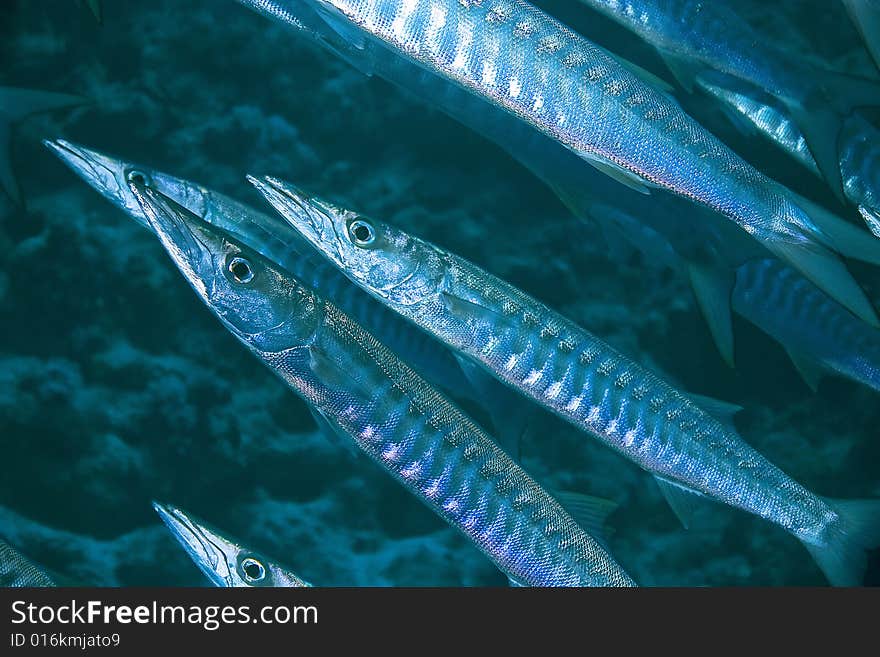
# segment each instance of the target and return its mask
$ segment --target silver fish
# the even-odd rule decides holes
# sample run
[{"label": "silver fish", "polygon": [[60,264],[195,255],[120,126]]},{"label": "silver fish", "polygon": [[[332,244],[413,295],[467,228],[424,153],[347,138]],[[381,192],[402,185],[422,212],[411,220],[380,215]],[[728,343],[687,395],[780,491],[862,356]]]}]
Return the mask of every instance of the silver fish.
[{"label": "silver fish", "polygon": [[580,0],[586,5],[606,15],[654,46],[684,87],[691,89],[706,75],[713,76],[718,84],[726,78],[732,85],[746,83],[755,91],[764,91],[781,103],[804,134],[819,168],[837,195],[842,196],[842,185],[838,164],[836,138],[842,118],[861,105],[880,105],[880,86],[876,81],[819,69],[791,56],[775,45],[774,40],[758,33],[737,14],[734,3],[717,0],[710,2],[699,0]]},{"label": "silver fish", "polygon": [[708,496],[771,521],[797,537],[809,550],[832,584],[860,584],[866,563],[865,550],[880,543],[880,501],[841,501],[822,498],[805,489],[744,442],[733,429],[702,410],[693,400],[580,327],[519,290],[449,252],[388,225],[312,197],[279,179],[250,180],[279,212],[356,283],[391,308],[475,361],[489,372],[534,401],[592,435],[653,474],[673,506],[683,512],[689,495]]},{"label": "silver fish", "polygon": [[326,419],[342,435],[347,436],[407,489],[474,542],[515,584],[540,586],[629,586],[635,583],[596,540],[582,530],[560,504],[524,472],[478,425],[330,302],[227,233],[203,221],[159,193],[134,181],[131,186],[161,243],[197,293],[232,334]]},{"label": "silver fish", "polygon": [[[209,223],[228,231],[335,302],[346,314],[377,336],[399,356],[435,384],[458,397],[480,402],[487,408],[493,425],[503,443],[512,446],[520,441],[529,419],[526,409],[514,407],[509,390],[471,368],[464,370],[447,349],[363,293],[333,266],[328,264],[294,229],[274,215],[263,214],[229,197],[190,181],[59,139],[43,143],[85,181],[141,225],[152,230],[129,187],[128,179],[142,180]],[[327,429],[321,418],[315,417],[322,429]],[[331,431],[324,431],[332,439],[336,437]]]},{"label": "silver fish", "polygon": [[447,350],[364,294],[322,258],[286,223],[273,216],[261,213],[231,198],[198,184],[145,166],[127,161],[63,140],[56,140],[43,143],[75,172],[108,200],[146,228],[152,230],[139,204],[129,188],[129,179],[141,180],[208,222],[230,232],[236,237],[333,300],[349,315],[380,337],[400,356],[438,385],[476,397],[477,393],[463,385],[461,369]]},{"label": "silver fish", "polygon": [[[880,181],[877,174],[877,165],[880,158],[880,130],[858,113],[854,113],[844,119],[837,138],[840,174],[842,179],[844,196],[856,207],[871,232],[880,238]],[[819,175],[819,170],[805,137],[783,107],[772,98],[736,82],[716,85],[708,78],[698,83],[706,92],[718,98],[729,111],[731,119],[745,132],[756,131],[767,138],[813,173]],[[873,250],[880,253],[880,245],[874,243]]]},{"label": "silver fish", "polygon": [[[876,236],[880,238],[880,131],[859,114],[854,114],[849,117],[844,125],[839,138],[840,144],[840,164],[846,196],[856,205],[860,214],[868,227]],[[874,247],[880,252],[880,241]]]},{"label": "silver fish", "polygon": [[770,95],[740,81],[724,79],[716,83],[714,76],[704,76],[696,82],[705,92],[719,100],[734,124],[743,132],[748,134],[756,131],[774,143],[811,172],[819,177],[821,174],[803,133],[787,113],[784,107]]},{"label": "silver fish", "polygon": [[[653,262],[670,268],[691,279],[695,294],[714,331],[730,330],[727,340],[734,340],[729,317],[720,317],[728,307],[772,337],[784,347],[807,384],[815,390],[824,373],[840,375],[880,391],[880,330],[870,327],[824,293],[798,272],[770,255],[757,255],[737,265],[733,273],[732,290],[725,286],[723,298],[712,299],[699,289],[702,282],[706,280],[700,267],[689,254],[693,240],[705,245],[705,235],[688,227],[679,214],[672,214],[661,204],[654,203],[638,209],[592,204],[591,211],[606,233],[611,230]],[[638,218],[631,215],[635,210],[642,214]],[[719,340],[722,353],[724,340]],[[732,344],[728,349],[732,359]]]},{"label": "silver fish", "polygon": [[42,569],[37,566],[4,541],[0,540],[0,587],[54,587],[58,585],[54,579]]},{"label": "silver fish", "polygon": [[307,587],[312,586],[288,569],[252,550],[235,540],[229,538],[207,524],[175,506],[153,502],[153,507],[175,538],[184,548],[189,556],[212,583],[220,587]]},{"label": "silver fish", "polygon": [[[368,72],[375,72],[418,94],[425,89],[425,76],[465,89],[492,107],[513,115],[566,146],[586,162],[623,183],[644,193],[658,187],[708,208],[728,218],[868,322],[879,324],[874,309],[834,252],[848,253],[850,245],[826,233],[786,190],[754,169],[682,111],[681,107],[598,47],[523,0],[464,1],[456,0],[238,0],[245,5],[288,24]],[[455,106],[441,108],[467,123]]]}]

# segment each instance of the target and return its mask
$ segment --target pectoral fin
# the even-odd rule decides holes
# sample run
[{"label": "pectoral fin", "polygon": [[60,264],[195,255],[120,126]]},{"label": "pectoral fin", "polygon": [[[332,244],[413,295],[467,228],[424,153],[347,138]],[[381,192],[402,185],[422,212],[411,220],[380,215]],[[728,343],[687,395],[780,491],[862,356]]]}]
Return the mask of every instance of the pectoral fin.
[{"label": "pectoral fin", "polygon": [[488,307],[478,302],[467,299],[446,291],[443,291],[439,294],[444,305],[456,318],[466,321],[470,319],[474,319],[491,323],[495,326],[512,326],[512,320],[499,311]]},{"label": "pectoral fin", "polygon": [[658,186],[646,180],[637,174],[615,163],[588,152],[580,152],[580,157],[599,171],[631,189],[645,195],[650,194],[650,189]]},{"label": "pectoral fin", "polygon": [[354,371],[350,371],[337,361],[329,356],[319,347],[310,344],[308,348],[310,369],[321,382],[330,389],[357,392],[360,397],[366,399],[372,398],[373,390],[356,376]]}]

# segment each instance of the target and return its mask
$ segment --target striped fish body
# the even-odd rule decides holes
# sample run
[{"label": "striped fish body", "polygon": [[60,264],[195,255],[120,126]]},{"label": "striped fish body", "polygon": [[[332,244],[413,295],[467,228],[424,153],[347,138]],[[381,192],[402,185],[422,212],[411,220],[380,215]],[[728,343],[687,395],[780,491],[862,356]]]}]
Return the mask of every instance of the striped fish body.
[{"label": "striped fish body", "polygon": [[[362,65],[409,88],[413,80],[411,70],[404,79],[395,72],[399,66],[386,60],[403,56],[427,73],[451,82],[547,134],[582,157],[639,185],[662,187],[723,214],[760,240],[801,243],[817,230],[808,217],[769,181],[683,112],[680,106],[636,77],[605,52],[523,0],[494,0],[490,2],[443,0],[239,0],[301,29],[300,16],[320,17],[326,24],[308,32],[323,30],[323,40],[350,60],[358,57]],[[445,109],[468,124],[452,106]]]},{"label": "striped fish body", "polygon": [[[518,466],[479,427],[354,322],[329,303],[317,301],[323,316],[311,347],[330,359],[333,365],[328,371],[316,366],[306,351],[292,349],[276,354],[259,354],[262,360],[342,432],[354,438],[362,450],[448,522],[463,531],[504,572],[520,584],[539,586],[614,586],[634,584],[597,542],[581,530],[565,511]],[[341,380],[341,372],[354,373],[355,382]]]},{"label": "striped fish body", "polygon": [[767,39],[759,35],[723,0],[708,2],[704,0],[579,0],[584,4],[602,13],[654,46],[663,54],[688,62],[695,69],[702,65],[752,83],[774,95],[795,98],[805,93],[802,87],[808,80],[794,62],[777,48],[767,43]]},{"label": "striped fish body", "polygon": [[839,136],[840,152],[840,164],[845,194],[858,208],[869,227],[880,237],[880,131],[860,115],[854,113],[846,121]]},{"label": "striped fish body", "polygon": [[880,391],[880,331],[869,327],[827,296],[797,272],[772,257],[748,262],[738,268],[732,296],[732,305],[737,312],[780,342],[796,357],[813,359],[828,369]]},{"label": "striped fish body", "polygon": [[604,342],[513,287],[452,254],[440,252],[446,271],[439,296],[407,309],[398,305],[394,308],[453,347],[468,355],[504,382],[576,426],[583,429],[656,476],[772,521],[807,543],[820,543],[825,529],[837,516],[826,502],[798,484],[745,443],[733,430],[708,414],[660,378],[614,350]]},{"label": "striped fish body", "polygon": [[[341,434],[349,438],[407,489],[474,542],[503,571],[517,584],[539,586],[627,586],[635,584],[610,555],[588,534],[472,420],[336,306],[232,236],[204,222],[152,189],[132,187],[160,240],[192,287],[232,333]],[[240,266],[253,275],[245,279],[231,278]]]},{"label": "striped fish body", "polygon": [[698,80],[700,87],[720,101],[735,124],[746,127],[746,131],[757,131],[816,175],[820,175],[819,169],[802,132],[778,101],[759,90],[734,80],[725,80],[723,84],[713,84],[710,78]]}]

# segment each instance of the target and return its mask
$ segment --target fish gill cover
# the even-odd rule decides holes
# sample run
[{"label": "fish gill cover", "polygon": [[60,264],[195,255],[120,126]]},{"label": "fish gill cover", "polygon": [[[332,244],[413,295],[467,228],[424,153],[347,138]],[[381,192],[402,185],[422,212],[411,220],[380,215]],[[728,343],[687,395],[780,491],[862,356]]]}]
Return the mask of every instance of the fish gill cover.
[{"label": "fish gill cover", "polygon": [[[34,116],[15,125],[10,148],[24,203],[0,199],[0,443],[4,455],[0,480],[0,536],[31,560],[72,581],[102,585],[203,585],[205,580],[158,521],[150,500],[171,500],[258,549],[296,565],[298,574],[322,585],[506,585],[506,578],[468,542],[375,466],[325,438],[306,407],[237,343],[195,298],[152,236],[72,175],[39,144],[44,137],[62,137],[199,182],[268,213],[243,173],[270,173],[444,246],[539,298],[647,367],[663,372],[683,389],[743,405],[736,427],[749,443],[813,491],[840,498],[880,497],[880,399],[877,392],[848,380],[826,377],[817,394],[804,385],[780,345],[743,320],[735,319],[737,367],[731,370],[719,356],[686,280],[650,257],[611,253],[599,230],[574,218],[550,190],[494,145],[377,77],[367,77],[287,30],[232,2],[209,0],[105,3],[102,26],[73,3],[17,1],[0,8],[0,85],[76,94],[92,101],[88,106]],[[825,580],[799,544],[779,529],[721,505],[706,503],[685,532],[648,474],[535,406],[529,431],[517,447],[523,467],[551,490],[579,492],[615,500],[611,552],[642,585],[745,585],[822,584]],[[786,35],[777,45],[867,76],[873,71],[842,5],[793,1],[768,4],[752,0],[737,3],[738,11],[767,34]],[[818,185],[763,141],[743,138],[710,105],[687,108],[759,168],[804,193]],[[604,18],[562,0],[536,3],[609,49],[663,72],[650,48]],[[876,303],[880,282],[876,267],[852,267]],[[485,410],[472,404],[465,410],[487,422]]]}]

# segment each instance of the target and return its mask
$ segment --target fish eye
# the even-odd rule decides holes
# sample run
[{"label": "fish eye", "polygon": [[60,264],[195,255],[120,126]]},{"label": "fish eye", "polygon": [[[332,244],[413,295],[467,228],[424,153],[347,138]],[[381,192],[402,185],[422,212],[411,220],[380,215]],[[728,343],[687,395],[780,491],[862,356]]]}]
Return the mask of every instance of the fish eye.
[{"label": "fish eye", "polygon": [[375,241],[376,237],[375,231],[372,225],[367,221],[361,218],[351,222],[348,227],[349,236],[355,245],[360,246],[369,246]]},{"label": "fish eye", "polygon": [[236,256],[230,260],[228,266],[228,270],[237,283],[246,284],[250,282],[254,279],[254,273],[249,262],[244,258]]},{"label": "fish eye", "polygon": [[266,574],[266,570],[262,563],[252,557],[247,557],[241,561],[240,567],[245,579],[250,582],[258,582],[265,578]]},{"label": "fish eye", "polygon": [[129,183],[141,186],[150,186],[152,183],[150,176],[144,172],[133,168],[126,173],[126,179]]}]

